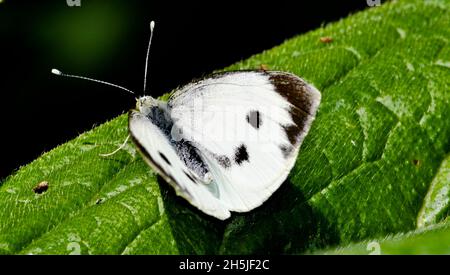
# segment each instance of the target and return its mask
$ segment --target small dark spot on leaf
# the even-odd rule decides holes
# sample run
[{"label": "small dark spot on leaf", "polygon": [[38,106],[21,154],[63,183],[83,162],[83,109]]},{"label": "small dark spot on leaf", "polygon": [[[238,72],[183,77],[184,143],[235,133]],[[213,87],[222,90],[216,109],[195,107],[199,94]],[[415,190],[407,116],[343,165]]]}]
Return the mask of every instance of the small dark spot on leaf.
[{"label": "small dark spot on leaf", "polygon": [[38,194],[42,194],[44,192],[48,190],[49,185],[47,181],[42,181],[33,188],[34,193]]},{"label": "small dark spot on leaf", "polygon": [[95,203],[97,205],[101,204],[103,202],[103,198],[98,198]]},{"label": "small dark spot on leaf", "polygon": [[81,143],[84,145],[95,145],[95,143],[89,141],[85,141]]},{"label": "small dark spot on leaf", "polygon": [[234,157],[235,162],[239,165],[244,161],[249,161],[249,156],[245,145],[243,144],[236,149],[235,154],[235,159]]},{"label": "small dark spot on leaf", "polygon": [[169,161],[165,155],[160,152],[158,152],[161,158],[169,165],[171,165],[170,161]]},{"label": "small dark spot on leaf", "polygon": [[413,159],[412,162],[414,166],[419,167],[421,165],[421,161],[417,159]]},{"label": "small dark spot on leaf", "polygon": [[325,43],[330,43],[334,40],[330,37],[321,37],[320,40],[320,42]]},{"label": "small dark spot on leaf", "polygon": [[260,64],[259,69],[259,70],[264,72],[269,70],[269,68],[267,64]]}]

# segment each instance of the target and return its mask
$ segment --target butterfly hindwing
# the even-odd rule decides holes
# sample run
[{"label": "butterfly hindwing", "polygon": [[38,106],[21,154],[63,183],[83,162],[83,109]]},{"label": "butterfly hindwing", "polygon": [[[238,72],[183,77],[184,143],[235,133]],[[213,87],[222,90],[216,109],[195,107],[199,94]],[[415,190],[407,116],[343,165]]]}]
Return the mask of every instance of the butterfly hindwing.
[{"label": "butterfly hindwing", "polygon": [[147,114],[134,110],[129,113],[129,128],[131,136],[147,163],[155,169],[167,182],[173,186],[178,194],[206,213],[221,219],[227,219],[230,215],[229,210],[225,208],[218,198],[215,197],[206,183],[192,172],[180,158],[173,144],[160,126],[155,124],[153,119],[149,119],[149,114]]}]

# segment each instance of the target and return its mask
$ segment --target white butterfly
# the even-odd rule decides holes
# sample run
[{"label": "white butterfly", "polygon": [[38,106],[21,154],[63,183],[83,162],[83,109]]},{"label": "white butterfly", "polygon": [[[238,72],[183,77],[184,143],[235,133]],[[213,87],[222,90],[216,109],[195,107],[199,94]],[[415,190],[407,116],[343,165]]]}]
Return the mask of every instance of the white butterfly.
[{"label": "white butterfly", "polygon": [[[132,139],[147,163],[154,169],[174,188],[177,193],[203,212],[222,220],[230,218],[230,211],[239,212],[247,212],[259,206],[271,196],[285,180],[296,161],[300,146],[310,127],[320,103],[321,95],[317,89],[292,73],[260,70],[262,71],[238,71],[218,73],[191,83],[175,91],[166,102],[147,96],[137,99],[136,109],[129,112],[129,131]],[[84,77],[63,74],[54,68],[53,73],[66,76],[86,79],[103,83],[131,91],[116,85]],[[148,55],[153,34],[154,24],[152,20],[145,74],[147,74]],[[144,92],[146,84],[144,80]]]}]

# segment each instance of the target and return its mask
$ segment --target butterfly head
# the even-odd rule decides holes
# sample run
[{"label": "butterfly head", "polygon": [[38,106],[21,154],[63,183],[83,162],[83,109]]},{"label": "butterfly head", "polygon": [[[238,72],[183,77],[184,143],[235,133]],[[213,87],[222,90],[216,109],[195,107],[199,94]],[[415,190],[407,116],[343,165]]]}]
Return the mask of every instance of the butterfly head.
[{"label": "butterfly head", "polygon": [[143,96],[141,97],[136,99],[136,110],[141,111],[139,112],[145,113],[146,110],[156,106],[158,106],[158,100],[157,100],[150,96]]}]

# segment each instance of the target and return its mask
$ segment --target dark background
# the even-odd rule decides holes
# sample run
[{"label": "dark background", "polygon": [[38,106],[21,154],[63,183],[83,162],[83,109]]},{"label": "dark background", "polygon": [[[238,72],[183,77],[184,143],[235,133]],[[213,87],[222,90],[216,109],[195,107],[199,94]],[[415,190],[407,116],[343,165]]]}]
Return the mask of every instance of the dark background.
[{"label": "dark background", "polygon": [[279,44],[287,39],[314,29],[368,7],[365,0],[284,2],[280,1],[210,1],[206,4],[192,1],[175,2],[169,1],[81,0],[81,7],[69,7],[64,0],[44,1],[0,0],[0,110],[1,140],[0,179],[4,178],[23,165],[27,164],[44,152],[75,137],[79,134],[134,107],[135,103],[134,96],[120,90],[86,81],[58,77],[50,74],[51,68],[57,68],[67,73],[84,75],[124,86],[141,94],[142,89],[145,55],[149,33],[149,20],[156,20],[155,34],[150,57],[149,78],[150,95],[159,96],[184,83],[217,69],[222,68]]}]

